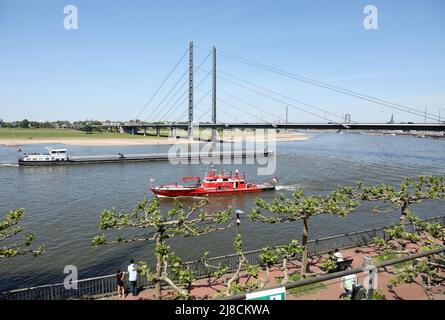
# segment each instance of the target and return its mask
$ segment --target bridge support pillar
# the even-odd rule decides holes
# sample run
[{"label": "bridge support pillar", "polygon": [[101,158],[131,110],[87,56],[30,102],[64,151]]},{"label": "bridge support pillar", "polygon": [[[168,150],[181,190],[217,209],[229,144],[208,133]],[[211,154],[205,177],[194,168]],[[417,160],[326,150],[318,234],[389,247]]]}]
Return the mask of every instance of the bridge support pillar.
[{"label": "bridge support pillar", "polygon": [[[213,57],[212,78],[212,122],[215,126],[216,122],[216,49],[217,48],[213,47]],[[216,128],[212,126],[211,133],[211,141],[214,142],[216,141]]]},{"label": "bridge support pillar", "polygon": [[133,127],[131,127],[131,134],[134,135],[135,133],[135,128]]},{"label": "bridge support pillar", "polygon": [[176,127],[172,127],[171,130],[171,137],[173,137],[173,139],[176,139]]},{"label": "bridge support pillar", "polygon": [[147,130],[145,126],[144,129],[144,136],[148,135],[146,134],[146,130]]},{"label": "bridge support pillar", "polygon": [[156,135],[159,139],[160,135],[160,128],[156,128]]},{"label": "bridge support pillar", "polygon": [[188,114],[189,112],[188,119],[188,135],[189,141],[193,141],[193,42],[190,42],[189,49],[189,105]]}]

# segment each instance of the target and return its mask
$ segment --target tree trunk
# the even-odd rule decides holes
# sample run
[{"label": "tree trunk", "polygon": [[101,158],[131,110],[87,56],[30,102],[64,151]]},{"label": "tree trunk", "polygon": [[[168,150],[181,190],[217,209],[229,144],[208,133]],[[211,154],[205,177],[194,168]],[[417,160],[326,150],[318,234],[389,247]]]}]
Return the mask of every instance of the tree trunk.
[{"label": "tree trunk", "polygon": [[401,209],[400,224],[400,225],[404,225],[406,220],[406,213],[408,209],[408,204],[403,204]]},{"label": "tree trunk", "polygon": [[232,288],[233,282],[237,281],[239,279],[241,270],[243,265],[246,260],[244,257],[245,256],[240,256],[238,266],[236,271],[233,275],[228,281],[227,284],[227,288],[225,294],[225,296],[231,296],[232,294]]},{"label": "tree trunk", "polygon": [[181,288],[176,285],[168,276],[164,275],[163,277],[162,275],[162,281],[164,281],[174,289],[177,293],[186,297],[188,297],[189,293],[188,291]]},{"label": "tree trunk", "polygon": [[270,281],[270,267],[268,266],[266,266],[266,276],[265,278],[260,280],[261,281],[260,288],[261,289],[263,289]]},{"label": "tree trunk", "polygon": [[288,283],[288,273],[287,262],[287,258],[284,258],[282,264],[283,262],[283,271],[284,275],[283,279],[282,284],[284,284]]},{"label": "tree trunk", "polygon": [[[158,255],[157,258],[156,270],[155,281],[155,298],[156,300],[160,300],[162,299],[161,292],[161,286],[162,266],[162,257]],[[156,238],[156,247],[157,247],[162,244],[162,237],[160,233]]]},{"label": "tree trunk", "polygon": [[303,257],[302,261],[301,276],[303,277],[307,270],[308,252],[308,248],[307,244],[308,240],[308,219],[306,216],[304,219],[303,217],[303,222],[304,226],[303,233],[302,245],[304,246]]}]

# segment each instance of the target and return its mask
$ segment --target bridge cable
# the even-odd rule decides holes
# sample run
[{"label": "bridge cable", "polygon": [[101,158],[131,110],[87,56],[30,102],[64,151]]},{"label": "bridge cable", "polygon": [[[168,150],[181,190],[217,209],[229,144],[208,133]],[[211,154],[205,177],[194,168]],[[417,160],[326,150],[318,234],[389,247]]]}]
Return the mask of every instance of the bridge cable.
[{"label": "bridge cable", "polygon": [[[225,81],[241,87],[245,89],[253,92],[263,96],[280,103],[286,105],[304,112],[321,119],[325,120],[325,119],[336,124],[340,124],[339,123],[328,118],[326,118],[315,113],[301,108],[282,100],[278,99],[274,97],[261,92],[243,85],[221,76],[217,77]],[[269,89],[266,90],[270,91]]]},{"label": "bridge cable", "polygon": [[[178,101],[168,109],[166,113],[162,116],[160,120],[161,122],[161,119],[165,119],[170,112],[177,103]],[[203,82],[207,79],[211,72],[210,72],[202,79],[201,80],[195,88],[199,88]],[[188,89],[187,89],[179,99],[181,99],[188,91]],[[187,109],[186,109],[187,111],[189,110]]]},{"label": "bridge cable", "polygon": [[[285,95],[273,90],[269,89],[246,80],[223,71],[218,71],[218,72],[226,75],[243,82],[260,89],[290,100],[298,103],[307,107],[319,110],[326,114],[324,115],[329,114],[342,119],[341,116],[323,109],[296,99]],[[282,103],[300,111],[304,112],[321,119],[330,121],[338,124],[338,122],[328,119],[325,115],[324,117],[301,108],[295,106],[285,101],[278,100]],[[277,100],[272,97],[266,94],[262,94],[255,90],[253,92],[264,96],[277,102]],[[239,84],[232,81],[232,83],[250,91],[252,91],[251,89]],[[308,119],[307,117],[303,116],[304,118]]]},{"label": "bridge cable", "polygon": [[[318,116],[312,112],[311,115],[316,115],[319,119],[320,118],[324,120],[328,120],[326,117],[326,114],[329,114],[342,120],[343,120],[342,116],[339,115],[331,112],[327,110],[304,102],[291,97],[255,84],[246,80],[240,78],[218,69],[218,73],[226,74],[227,75],[231,77],[239,80],[266,91],[270,92],[277,95],[303,105],[310,108],[316,109],[324,113],[325,115],[324,117]],[[199,46],[196,46],[200,49],[207,52],[213,52],[210,50],[206,49]],[[300,111],[307,112],[306,110],[293,106],[294,108],[298,108]],[[330,121],[334,123],[339,124],[338,122],[330,120]],[[356,123],[355,121],[351,121],[352,123]],[[285,102],[286,106],[289,103]],[[307,119],[309,118],[302,116]]]},{"label": "bridge cable", "polygon": [[[194,71],[195,72],[197,72],[210,56],[211,54],[210,52],[201,62],[198,66]],[[163,108],[162,107],[158,113],[158,115],[166,108],[168,104],[166,104]],[[169,110],[171,110],[172,107],[171,106]],[[161,119],[163,118],[162,116]],[[188,70],[187,71],[188,73]]]},{"label": "bridge cable", "polygon": [[180,59],[175,65],[173,68],[164,79],[161,84],[153,94],[149,100],[144,105],[141,110],[138,114],[135,119],[138,119],[145,109],[151,102],[160,90],[171,75],[176,69],[177,67],[182,61],[186,55],[189,51],[189,48],[187,48],[187,49],[184,53]]},{"label": "bridge cable", "polygon": [[[202,115],[201,116],[198,120],[198,122],[213,109],[211,108],[209,109]],[[241,121],[237,118],[233,116],[230,113],[224,114],[227,115],[231,117],[233,119],[241,123]],[[212,90],[211,88],[210,91],[205,94],[208,95]],[[197,108],[199,111],[204,112],[201,109]],[[182,114],[181,119],[185,114],[184,112],[183,115]],[[200,91],[205,91],[201,89]]]},{"label": "bridge cable", "polygon": [[[183,83],[178,89],[175,93],[165,104],[152,119],[153,123],[157,117],[161,114],[168,105],[170,105],[174,98],[180,93],[187,83],[188,81],[188,79],[186,79]],[[182,97],[184,97],[188,90],[187,88],[179,97],[174,103],[173,105],[176,105]]]},{"label": "bridge cable", "polygon": [[[149,121],[148,120],[154,113],[160,107],[170,94],[176,87],[179,83],[185,76],[188,72],[188,69],[187,69],[178,80],[174,85],[159,103],[156,107],[156,108],[152,110],[152,111],[145,120],[145,121]],[[176,96],[177,92],[187,83],[187,79],[186,79],[178,90],[173,97]],[[172,99],[168,100],[171,101],[171,100]],[[154,117],[153,120],[154,122]],[[162,111],[162,108],[161,109]]]},{"label": "bridge cable", "polygon": [[[243,122],[241,121],[240,120],[229,113],[225,113],[223,114],[230,117],[239,123]],[[198,121],[199,121],[206,115],[211,111],[211,108],[209,109],[202,115]],[[202,110],[198,109],[199,110],[203,112]]]},{"label": "bridge cable", "polygon": [[280,117],[270,112],[252,104],[242,99],[228,93],[220,89],[217,91],[220,92],[227,96],[228,96],[238,101],[247,105],[263,112],[273,117],[274,118],[278,118],[276,119],[280,120]]},{"label": "bridge cable", "polygon": [[[198,101],[194,106],[194,108],[198,106],[204,99],[205,98],[211,93],[212,89],[211,89],[205,93]],[[176,123],[183,118],[186,114],[188,110],[185,110],[176,121]],[[199,111],[204,112],[199,108],[195,108]],[[203,116],[201,116],[201,117],[198,121],[202,119]],[[206,114],[208,113],[207,111]]]},{"label": "bridge cable", "polygon": [[[238,57],[234,58],[224,54],[221,54],[221,56],[243,63],[274,73],[288,77],[311,84],[329,89],[338,92],[371,102],[389,107],[394,108],[401,111],[411,113],[423,117],[426,115],[431,115],[437,117],[436,115],[413,108],[405,106],[374,97],[346,89],[326,83],[318,81],[288,72],[275,68],[266,66],[257,62],[244,58]],[[426,117],[430,119],[438,120],[435,118]],[[247,60],[248,62],[240,60],[239,59]],[[409,109],[407,110],[399,109],[401,108]]]},{"label": "bridge cable", "polygon": [[217,55],[252,66],[280,75],[284,76],[310,84],[325,88],[334,91],[384,106],[401,111],[437,121],[438,119],[437,115],[426,112],[422,112],[421,110],[374,97],[347,89],[336,86],[323,82],[315,80],[276,68],[259,63],[252,60],[236,56],[219,50]]},{"label": "bridge cable", "polygon": [[238,110],[243,112],[259,120],[262,122],[269,124],[271,124],[270,122],[264,121],[264,120],[249,112],[240,107],[233,104],[225,100],[218,97],[217,96],[217,100],[218,100],[234,108],[238,109]]},{"label": "bridge cable", "polygon": [[[199,89],[199,88],[204,81],[206,80],[211,73],[210,71],[203,79],[202,78],[196,87],[195,85],[195,89]],[[184,110],[183,114],[188,112],[188,108],[185,110]],[[172,110],[172,107],[171,107],[168,112],[163,116],[166,116],[169,112],[171,108]],[[188,90],[183,93],[183,97],[186,94]],[[175,104],[176,106],[176,103]]]}]

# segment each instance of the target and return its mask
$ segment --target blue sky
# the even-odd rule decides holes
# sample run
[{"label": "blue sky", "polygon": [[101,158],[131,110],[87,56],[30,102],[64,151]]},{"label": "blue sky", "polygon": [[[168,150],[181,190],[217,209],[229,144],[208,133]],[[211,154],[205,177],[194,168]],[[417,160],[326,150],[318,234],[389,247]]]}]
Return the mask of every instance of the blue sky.
[{"label": "blue sky", "polygon": [[[208,54],[203,48],[210,48],[214,45],[220,50],[315,79],[422,110],[427,106],[428,112],[445,115],[445,2],[440,0],[344,1],[259,0],[183,1],[106,1],[44,0],[38,1],[0,0],[0,118],[9,121],[21,119],[46,120],[66,119],[71,120],[95,119],[124,120],[134,119],[162,81],[187,48],[190,39],[195,43],[195,66]],[[273,74],[218,56],[218,69],[337,114],[350,113],[355,121],[388,121],[393,112],[396,121],[416,121],[423,122],[423,118],[381,106]],[[224,121],[284,121],[285,105],[218,79],[218,97],[241,108],[243,112],[223,102],[218,102],[218,121]],[[187,68],[185,59],[153,101],[138,118],[144,120],[158,104]],[[379,27],[376,31],[363,29],[363,8],[369,4],[375,5],[379,11]],[[63,9],[68,3],[78,7],[78,30],[65,30]],[[321,119],[289,107],[289,121],[317,122]],[[196,110],[195,119],[210,120],[210,96],[206,96]],[[164,119],[177,120],[188,106],[181,100]],[[196,103],[210,88],[211,82],[209,77],[195,92]],[[211,68],[209,58],[195,75],[196,85]],[[170,105],[162,112],[153,114],[152,119],[161,119]],[[223,92],[234,95],[249,103],[243,103],[223,94]],[[256,105],[266,112],[256,109],[248,104]],[[316,111],[322,118],[324,113]]]}]

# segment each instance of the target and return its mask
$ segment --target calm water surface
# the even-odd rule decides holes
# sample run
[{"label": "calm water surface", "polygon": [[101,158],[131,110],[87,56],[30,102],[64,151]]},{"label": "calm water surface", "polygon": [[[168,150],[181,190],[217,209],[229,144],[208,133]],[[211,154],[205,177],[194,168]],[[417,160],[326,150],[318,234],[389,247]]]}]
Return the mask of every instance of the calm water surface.
[{"label": "calm water surface", "polygon": [[[0,146],[0,211],[1,215],[14,208],[26,208],[27,216],[21,225],[28,231],[36,232],[37,242],[46,246],[45,254],[37,258],[26,256],[0,261],[0,291],[35,285],[64,281],[63,267],[70,264],[78,267],[80,279],[112,273],[119,268],[124,268],[130,259],[151,261],[152,243],[138,243],[92,248],[89,243],[99,231],[98,226],[99,212],[104,208],[130,209],[145,197],[152,197],[148,190],[149,178],[154,177],[159,184],[179,181],[181,177],[191,175],[202,176],[206,169],[205,165],[171,165],[167,162],[25,168],[8,165],[17,161],[17,151],[15,147]],[[396,136],[376,136],[353,134],[311,133],[311,140],[278,143],[276,176],[280,177],[280,190],[261,194],[266,199],[283,193],[289,194],[300,185],[309,193],[326,193],[338,185],[355,185],[358,180],[369,184],[384,182],[396,185],[406,176],[416,176],[430,174],[445,175],[445,141],[441,140]],[[366,204],[348,218],[337,218],[325,215],[312,218],[310,225],[310,238],[332,235],[386,225],[397,222],[397,214],[372,214],[372,205]],[[269,245],[277,245],[294,238],[301,239],[301,226],[299,222],[281,225],[271,225],[256,223],[243,219],[241,227],[246,249],[254,249]],[[198,238],[174,239],[170,242],[175,251],[186,261],[200,257],[206,250],[213,256],[232,253],[232,243],[235,230],[227,230]],[[166,152],[169,146],[133,146],[81,147],[67,146],[72,154],[100,154]],[[256,194],[212,198],[208,210],[224,209],[228,206],[247,212],[254,206]],[[423,217],[431,217],[445,214],[443,203],[428,203],[415,210]],[[225,166],[226,170],[239,170],[246,173],[248,179],[258,181],[270,181],[272,176],[256,176],[256,165]],[[21,147],[24,152],[44,152],[44,145],[29,145]],[[168,208],[172,202],[168,200],[162,200],[162,206]]]}]

